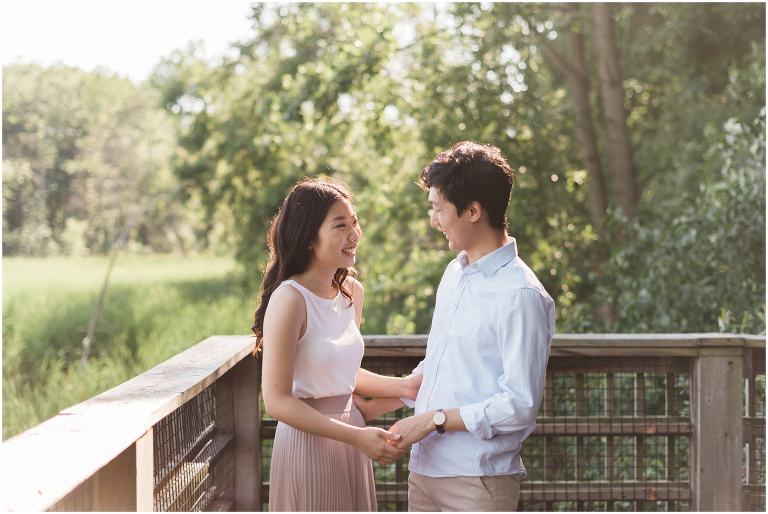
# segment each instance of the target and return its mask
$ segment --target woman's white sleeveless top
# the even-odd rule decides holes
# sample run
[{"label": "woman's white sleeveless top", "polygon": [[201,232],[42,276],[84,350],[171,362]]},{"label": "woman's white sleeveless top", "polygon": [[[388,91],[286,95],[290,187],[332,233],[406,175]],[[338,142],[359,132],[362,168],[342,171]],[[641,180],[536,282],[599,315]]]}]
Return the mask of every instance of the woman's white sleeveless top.
[{"label": "woman's white sleeveless top", "polygon": [[351,394],[355,388],[356,378],[364,352],[364,343],[360,332],[355,321],[355,309],[351,302],[340,293],[332,300],[321,298],[293,280],[284,280],[278,288],[290,285],[301,293],[305,302],[307,315],[305,332],[298,342],[295,354],[294,371],[292,393],[295,398],[319,398]]}]

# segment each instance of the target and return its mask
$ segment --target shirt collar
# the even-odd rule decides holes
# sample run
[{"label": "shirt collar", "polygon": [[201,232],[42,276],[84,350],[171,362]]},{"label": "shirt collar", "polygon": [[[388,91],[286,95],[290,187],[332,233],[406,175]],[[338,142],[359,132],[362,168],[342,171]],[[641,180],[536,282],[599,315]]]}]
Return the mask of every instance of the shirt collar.
[{"label": "shirt collar", "polygon": [[512,238],[510,242],[482,257],[470,265],[465,250],[459,253],[458,258],[462,271],[467,271],[468,268],[476,268],[480,270],[486,278],[493,274],[500,268],[517,257],[516,239]]}]

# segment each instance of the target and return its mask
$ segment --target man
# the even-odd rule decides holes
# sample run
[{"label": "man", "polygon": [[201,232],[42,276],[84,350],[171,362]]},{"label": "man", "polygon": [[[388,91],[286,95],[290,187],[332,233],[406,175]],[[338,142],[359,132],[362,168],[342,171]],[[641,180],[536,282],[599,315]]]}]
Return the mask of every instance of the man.
[{"label": "man", "polygon": [[520,479],[527,475],[520,456],[523,441],[533,431],[543,389],[546,367],[555,325],[554,302],[529,267],[518,257],[515,239],[507,234],[506,212],[513,182],[513,171],[497,147],[470,142],[462,142],[439,154],[420,174],[421,187],[428,192],[431,225],[445,234],[450,249],[460,253],[446,268],[437,291],[435,310],[424,359],[412,373],[422,375],[422,383],[415,404],[415,415],[398,421],[390,430],[402,436],[399,449],[413,444],[409,465],[409,505],[411,511],[516,511]]}]

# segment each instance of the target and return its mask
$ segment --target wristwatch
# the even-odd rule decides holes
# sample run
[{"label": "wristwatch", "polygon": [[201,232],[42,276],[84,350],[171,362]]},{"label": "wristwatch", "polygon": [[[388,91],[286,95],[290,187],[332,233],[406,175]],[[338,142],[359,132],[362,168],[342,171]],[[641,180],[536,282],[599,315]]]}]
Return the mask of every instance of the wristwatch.
[{"label": "wristwatch", "polygon": [[436,430],[439,434],[443,434],[445,431],[444,424],[446,421],[446,417],[444,409],[437,409],[432,419],[435,425]]}]

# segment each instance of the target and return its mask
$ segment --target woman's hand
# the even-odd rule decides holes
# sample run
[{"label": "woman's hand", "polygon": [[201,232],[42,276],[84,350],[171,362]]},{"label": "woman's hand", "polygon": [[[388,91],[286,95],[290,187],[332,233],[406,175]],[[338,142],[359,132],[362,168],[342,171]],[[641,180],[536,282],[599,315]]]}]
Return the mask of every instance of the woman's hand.
[{"label": "woman's hand", "polygon": [[370,458],[380,464],[385,465],[392,463],[401,458],[405,451],[396,447],[387,442],[392,440],[395,445],[401,436],[396,434],[393,434],[383,429],[374,427],[363,427],[358,433],[353,444]]},{"label": "woman's hand", "polygon": [[417,374],[415,375],[410,375],[404,378],[403,392],[402,396],[412,400],[415,400],[422,382],[423,374]]}]

